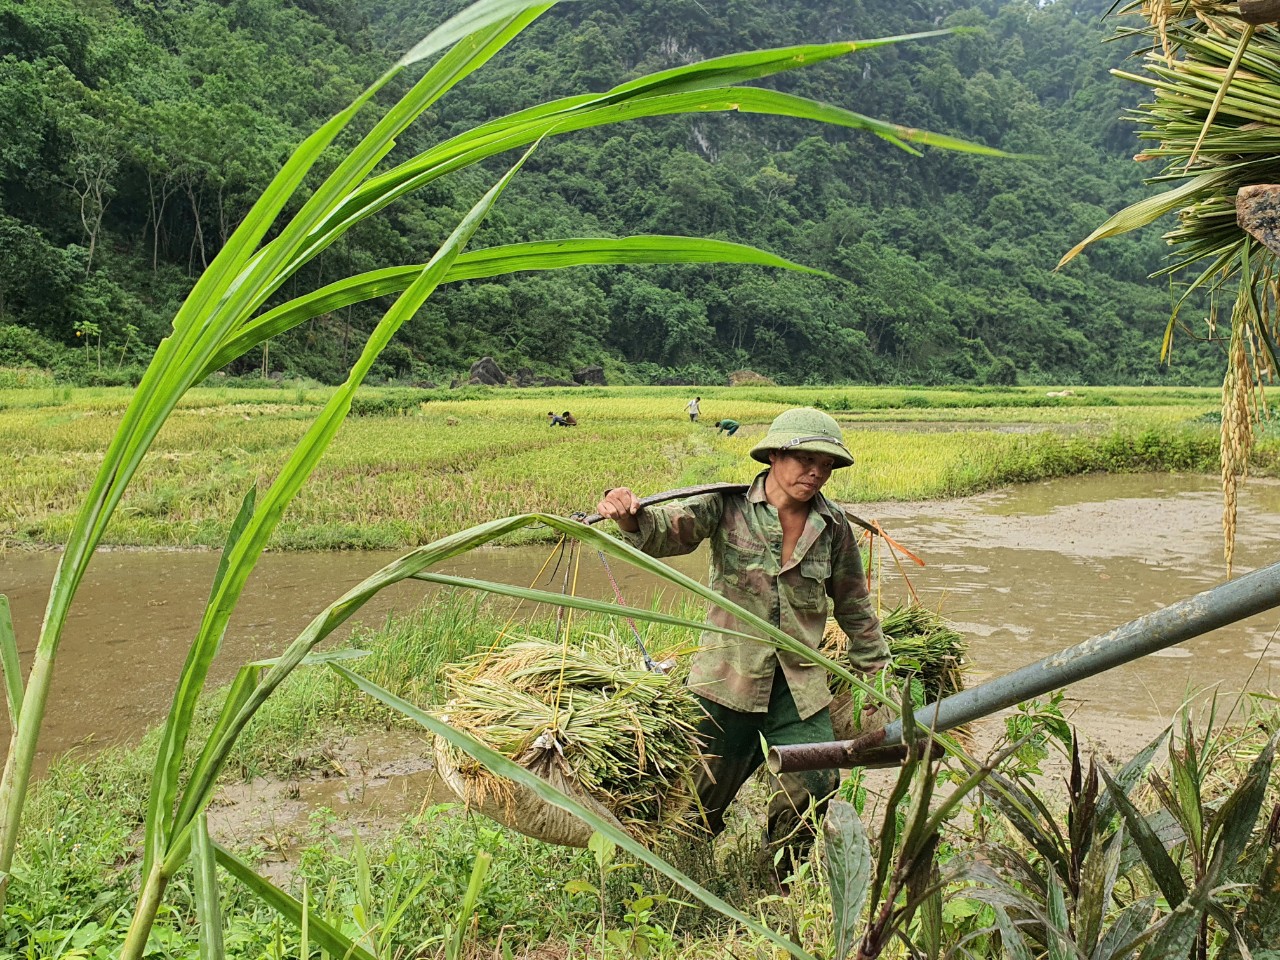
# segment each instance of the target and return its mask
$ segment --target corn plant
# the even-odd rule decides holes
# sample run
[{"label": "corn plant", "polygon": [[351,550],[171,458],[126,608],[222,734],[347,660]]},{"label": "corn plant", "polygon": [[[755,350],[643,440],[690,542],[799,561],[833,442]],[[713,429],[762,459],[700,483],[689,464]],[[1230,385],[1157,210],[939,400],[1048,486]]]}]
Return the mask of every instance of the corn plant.
[{"label": "corn plant", "polygon": [[[37,742],[62,631],[75,592],[118,504],[160,429],[187,389],[233,359],[312,316],[361,300],[396,293],[397,299],[374,329],[344,383],[333,393],[273,482],[261,496],[250,488],[233,523],[162,734],[147,813],[139,901],[122,956],[140,957],[169,881],[193,852],[206,869],[210,847],[200,840],[200,816],[236,736],[267,694],[308,656],[314,642],[351,616],[376,590],[437,560],[454,555],[508,525],[483,526],[484,537],[445,538],[326,611],[276,663],[243,669],[232,687],[222,721],[193,757],[186,749],[193,713],[224,632],[253,567],[285,511],[322,456],[351,408],[353,395],[384,347],[441,283],[589,263],[734,262],[806,271],[802,266],[748,246],[682,237],[589,238],[515,244],[470,251],[466,247],[525,159],[543,138],[629,119],[686,113],[729,110],[804,118],[867,131],[914,153],[912,142],[995,154],[947,137],[888,123],[805,98],[741,84],[907,38],[790,47],[715,58],[625,82],[604,93],[563,98],[482,124],[378,173],[400,134],[451,87],[482,65],[554,4],[535,0],[480,0],[428,35],[352,103],[309,137],[285,163],[183,303],[129,404],[74,524],[54,580],[26,686],[17,679],[12,631],[0,624],[0,645],[14,732],[0,789],[0,885],[7,885]],[[527,151],[466,215],[428,262],[354,276],[264,310],[290,279],[352,226],[438,178],[511,150]],[[306,181],[318,159],[394,77],[438,53],[434,63],[317,185]],[[491,764],[500,762],[459,737],[456,745]],[[254,888],[284,911],[285,901],[258,883]],[[233,873],[237,868],[216,850],[214,857]],[[446,740],[458,734],[437,723]],[[297,213],[283,215],[297,197]]]}]

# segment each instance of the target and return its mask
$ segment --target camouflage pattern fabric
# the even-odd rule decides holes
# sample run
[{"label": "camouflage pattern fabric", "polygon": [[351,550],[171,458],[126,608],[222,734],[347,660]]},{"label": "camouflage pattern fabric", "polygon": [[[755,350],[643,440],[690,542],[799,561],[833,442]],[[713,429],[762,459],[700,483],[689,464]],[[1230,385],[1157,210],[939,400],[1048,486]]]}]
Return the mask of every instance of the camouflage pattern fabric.
[{"label": "camouflage pattern fabric", "polygon": [[[648,507],[637,514],[638,532],[619,535],[652,557],[667,557],[690,553],[704,540],[710,540],[710,587],[816,651],[820,646],[829,610],[849,638],[848,664],[857,671],[874,671],[888,658],[888,649],[871,603],[857,543],[848,520],[838,506],[820,494],[815,496],[803,531],[785,568],[781,561],[783,531],[777,511],[765,497],[764,470],[744,495],[706,494],[670,504]],[[832,701],[823,668],[761,641],[734,638],[707,631],[693,660],[688,684],[700,697],[747,714],[768,712],[776,668],[782,668],[800,720],[810,718]],[[716,607],[708,615],[712,624],[750,633],[752,629]]]}]

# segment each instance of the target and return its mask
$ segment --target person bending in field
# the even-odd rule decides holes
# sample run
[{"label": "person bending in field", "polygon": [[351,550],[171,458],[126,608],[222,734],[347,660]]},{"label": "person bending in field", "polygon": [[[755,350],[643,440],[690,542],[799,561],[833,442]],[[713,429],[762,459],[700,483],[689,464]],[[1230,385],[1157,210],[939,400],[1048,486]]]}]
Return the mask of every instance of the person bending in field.
[{"label": "person bending in field", "polygon": [[717,434],[723,431],[730,437],[736,434],[740,426],[738,422],[731,419],[723,419],[716,422]]},{"label": "person bending in field", "polygon": [[567,410],[562,415],[563,425],[570,427],[577,426],[579,421]]},{"label": "person bending in field", "polygon": [[[596,509],[601,516],[615,521],[624,539],[655,558],[685,554],[709,539],[711,588],[815,650],[820,646],[829,610],[850,639],[846,657],[855,670],[871,674],[884,666],[890,654],[871,601],[857,541],[844,512],[820,492],[834,470],[854,463],[835,420],[817,409],[799,408],[781,413],[749,455],[768,466],[743,494],[708,493],[669,504],[644,507],[626,486],[609,490]],[[710,833],[723,831],[725,810],[762,760],[761,737],[771,746],[834,740],[826,671],[804,659],[760,640],[733,638],[708,630],[693,660],[688,682],[707,713],[698,730],[706,745],[707,765],[697,776],[697,790]],[[773,792],[767,815],[766,850],[787,853],[793,866],[806,855],[814,840],[814,823],[840,782],[837,770],[822,770],[771,777]],[[750,633],[752,629],[718,607],[710,609],[710,624]]]},{"label": "person bending in field", "polygon": [[551,426],[568,426],[563,417],[553,412],[548,412],[549,424]]}]

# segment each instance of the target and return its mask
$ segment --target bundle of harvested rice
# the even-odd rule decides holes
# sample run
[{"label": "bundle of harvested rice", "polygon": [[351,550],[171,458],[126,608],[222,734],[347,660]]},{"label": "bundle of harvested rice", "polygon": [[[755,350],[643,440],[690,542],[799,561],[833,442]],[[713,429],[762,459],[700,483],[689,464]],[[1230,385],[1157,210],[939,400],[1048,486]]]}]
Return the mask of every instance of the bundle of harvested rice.
[{"label": "bundle of harvested rice", "polygon": [[[572,647],[529,638],[472,659],[447,671],[449,698],[440,717],[572,795],[643,842],[652,843],[660,834],[686,829],[693,810],[693,770],[700,752],[694,731],[703,712],[680,678],[649,671],[640,665],[632,643],[591,634]],[[554,843],[584,847],[593,830],[582,821],[544,803],[524,788],[496,774],[442,741],[437,741],[437,759],[442,776],[467,806],[526,834]]]},{"label": "bundle of harvested rice", "polygon": [[[963,636],[952,628],[941,615],[918,604],[910,604],[895,608],[882,616],[881,623],[892,657],[892,678],[902,682],[910,682],[913,702],[918,706],[944,698],[963,689],[963,664],[968,645]],[[831,675],[830,682],[833,695],[832,716],[838,739],[849,739],[861,726],[865,696],[860,690],[851,690],[847,682]],[[820,652],[838,661],[842,658],[847,644],[847,637],[834,620],[828,620]],[[870,725],[884,722],[888,717],[879,715],[870,719]],[[891,678],[881,678],[882,683]]]}]

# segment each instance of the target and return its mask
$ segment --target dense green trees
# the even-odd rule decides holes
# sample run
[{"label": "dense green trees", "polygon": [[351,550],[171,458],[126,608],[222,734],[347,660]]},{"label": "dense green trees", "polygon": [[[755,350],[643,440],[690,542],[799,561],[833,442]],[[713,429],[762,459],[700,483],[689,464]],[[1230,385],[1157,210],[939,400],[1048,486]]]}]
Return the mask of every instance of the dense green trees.
[{"label": "dense green trees", "polygon": [[[1113,210],[1142,196],[1133,131],[1118,119],[1132,92],[1106,74],[1126,53],[1100,19],[1108,1],[930,0],[899,4],[799,0],[588,0],[562,6],[423,121],[431,136],[585,86],[600,89],[643,71],[743,48],[956,27],[953,35],[873,51],[779,80],[780,87],[858,111],[984,142],[1034,158],[1001,161],[935,151],[915,158],[876,138],[777,119],[739,116],[680,118],[575,134],[545,145],[522,172],[477,243],[640,232],[695,234],[749,242],[827,271],[840,279],[786,276],[746,267],[598,268],[452,285],[428,303],[378,370],[388,378],[449,380],[480,354],[561,377],[586,362],[622,361],[636,378],[715,377],[747,365],[785,381],[967,382],[1016,375],[1027,382],[1203,382],[1216,376],[1211,347],[1183,339],[1171,371],[1156,363],[1170,293],[1145,276],[1160,265],[1163,246],[1155,233],[1114,240],[1055,274],[1057,258]],[[56,365],[74,377],[118,378],[162,336],[176,305],[291,147],[453,7],[439,0],[187,0],[163,5],[134,0],[0,0],[0,357]],[[411,196],[384,218],[360,226],[305,268],[308,283],[426,258],[486,182],[480,176]],[[327,380],[344,368],[380,309],[371,303],[345,308],[272,341],[266,368]],[[250,373],[263,365],[249,357],[230,373]]]}]

